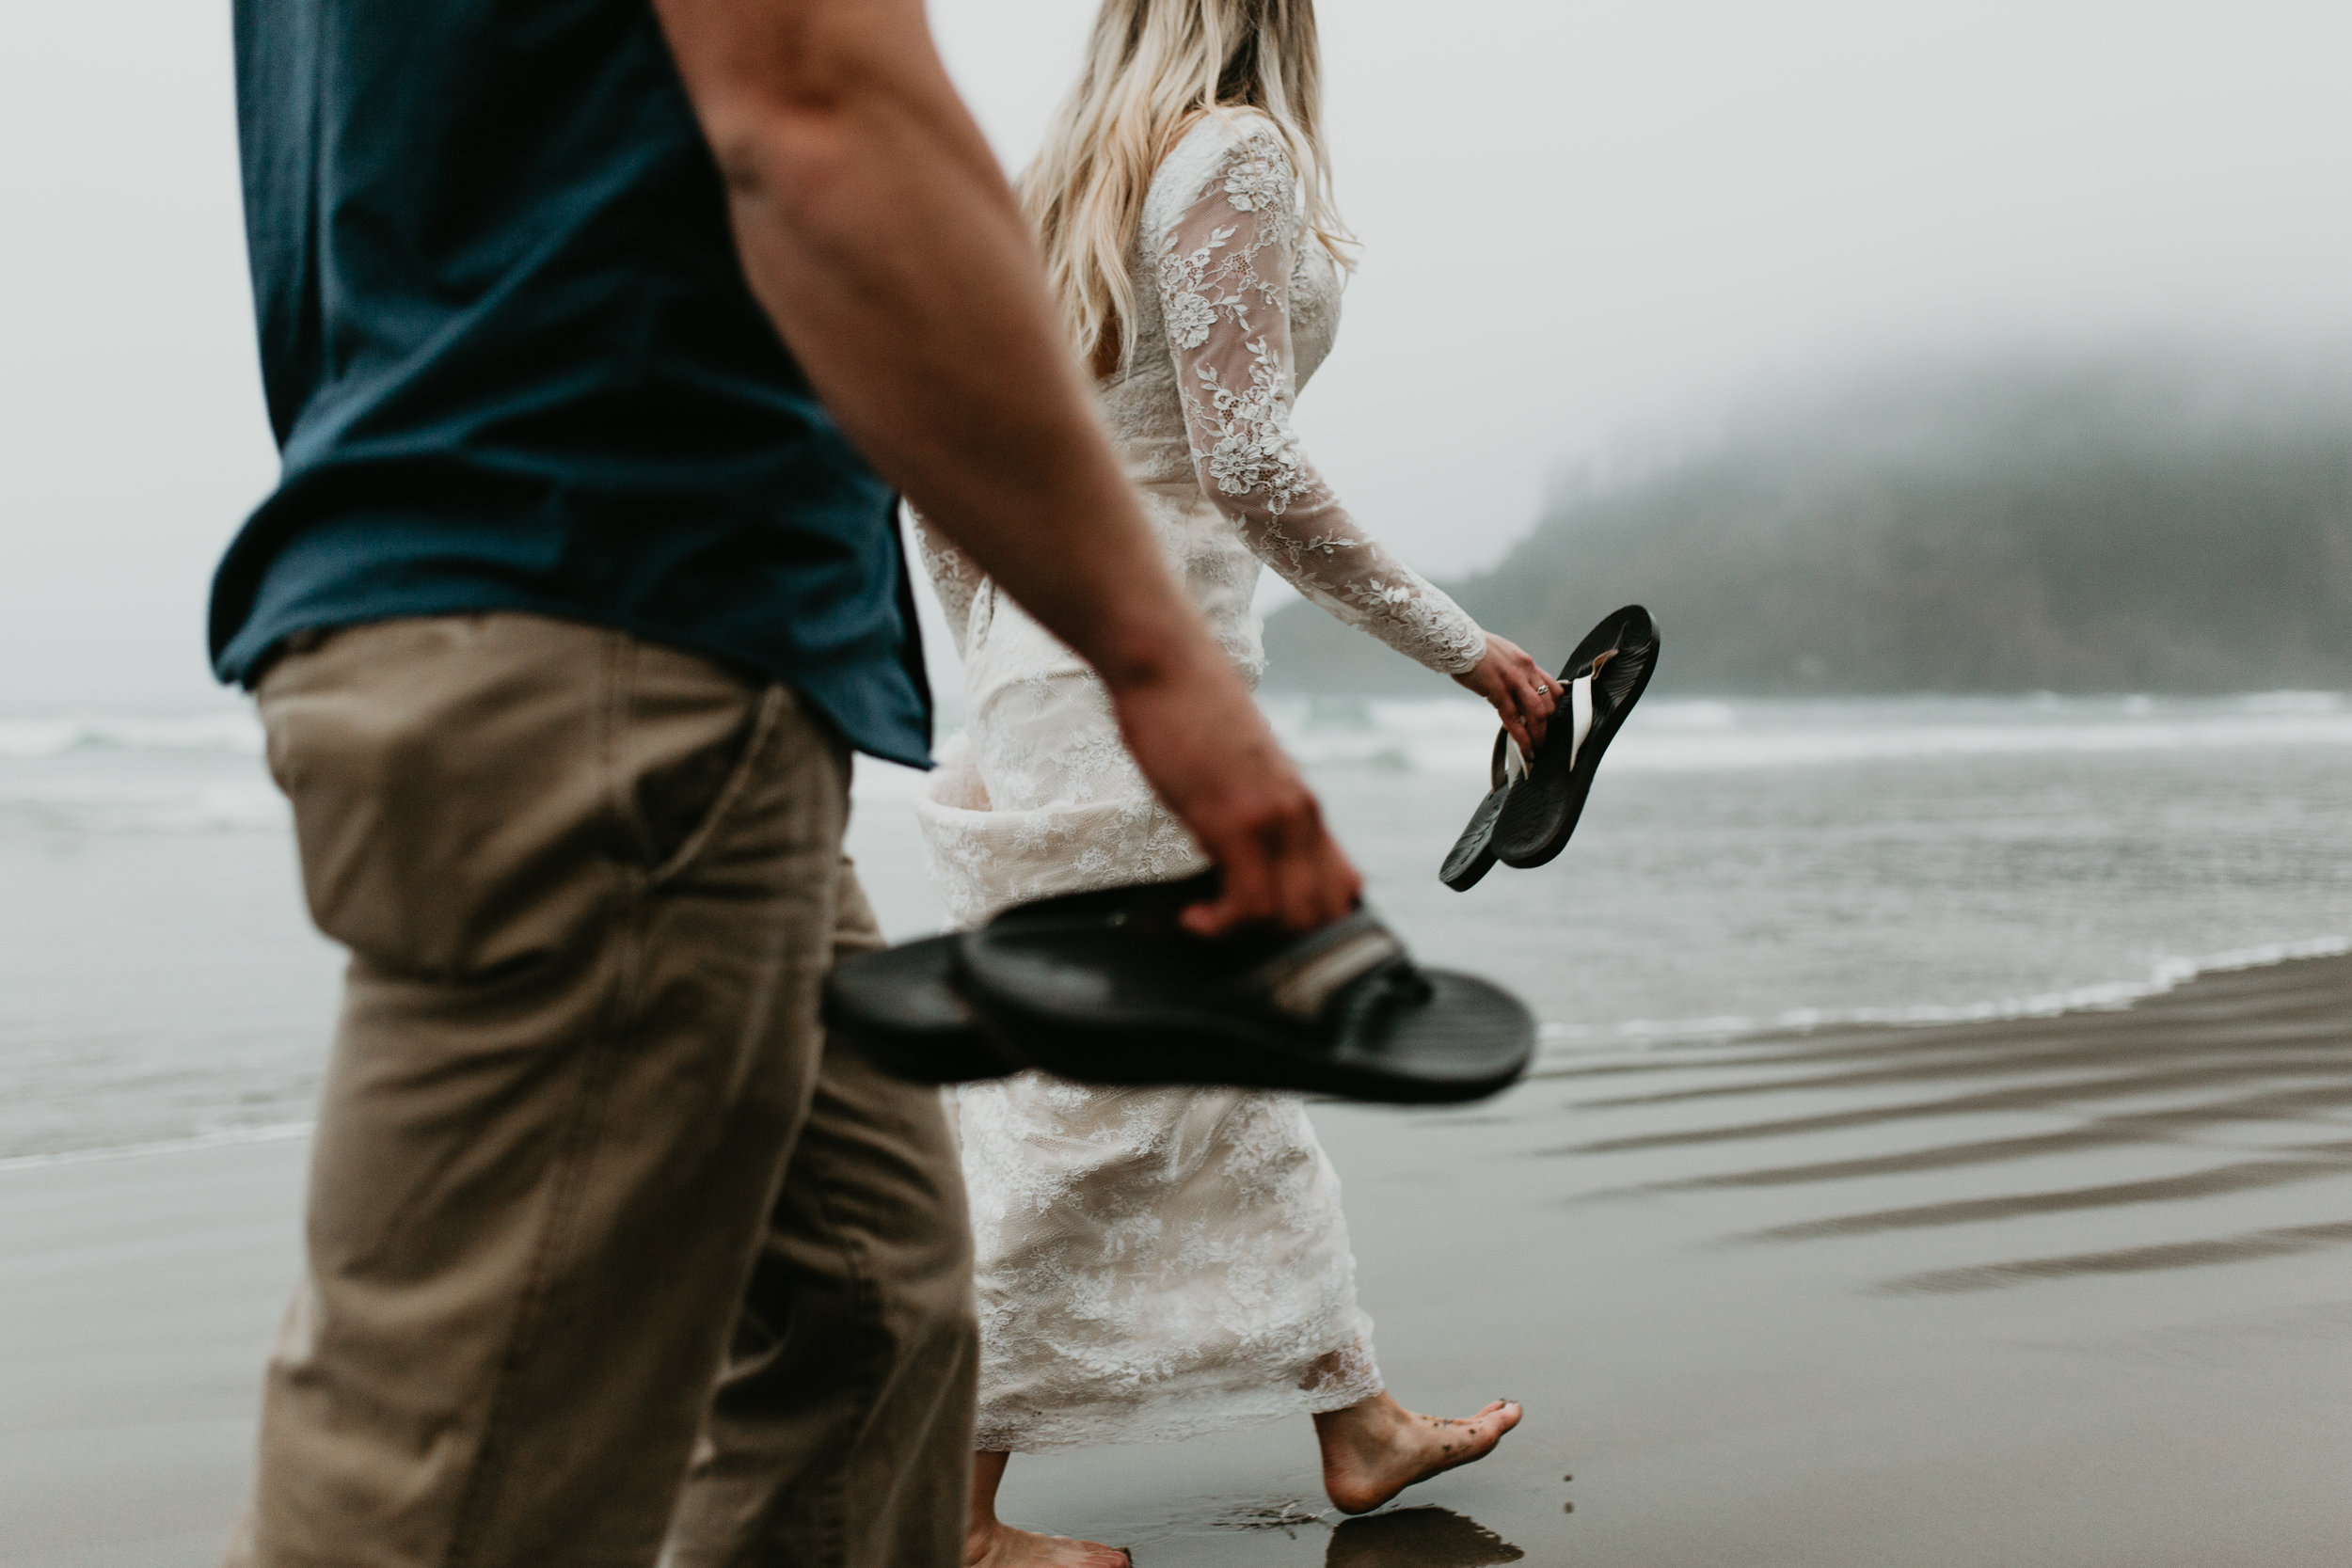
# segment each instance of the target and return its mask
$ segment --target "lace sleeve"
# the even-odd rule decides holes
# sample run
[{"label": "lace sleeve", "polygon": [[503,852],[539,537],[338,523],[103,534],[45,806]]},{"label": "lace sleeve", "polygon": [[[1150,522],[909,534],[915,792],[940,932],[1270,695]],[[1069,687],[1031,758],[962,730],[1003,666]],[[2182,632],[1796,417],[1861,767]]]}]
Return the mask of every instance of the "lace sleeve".
[{"label": "lace sleeve", "polygon": [[976,563],[909,504],[907,509],[918,555],[942,607],[959,657],[968,657],[967,643],[971,609],[986,578]]},{"label": "lace sleeve", "polygon": [[1202,492],[1238,527],[1254,553],[1318,606],[1427,667],[1449,675],[1467,672],[1485,655],[1485,635],[1449,596],[1405,565],[1358,527],[1306,458],[1290,425],[1295,388],[1289,317],[1289,282],[1302,227],[1294,168],[1272,127],[1260,123],[1238,141],[1198,197],[1161,238],[1157,267],[1159,290],[1195,467]]}]

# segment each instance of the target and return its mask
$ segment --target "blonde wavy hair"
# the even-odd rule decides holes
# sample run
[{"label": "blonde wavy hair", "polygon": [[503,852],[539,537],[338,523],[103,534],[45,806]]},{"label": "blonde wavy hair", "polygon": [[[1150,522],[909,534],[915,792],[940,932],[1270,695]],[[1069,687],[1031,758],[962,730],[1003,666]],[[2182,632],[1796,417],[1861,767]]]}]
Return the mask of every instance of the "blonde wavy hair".
[{"label": "blonde wavy hair", "polygon": [[1341,266],[1350,267],[1353,240],[1334,208],[1321,125],[1320,53],[1312,0],[1105,0],[1095,23],[1080,79],[1057,111],[1042,148],[1018,182],[1023,203],[1041,246],[1049,280],[1080,358],[1104,376],[1130,359],[1135,346],[1135,301],[1129,268],[1149,186],[1158,166],[1198,117],[1245,106],[1261,111],[1274,123],[1303,182],[1309,226]]}]

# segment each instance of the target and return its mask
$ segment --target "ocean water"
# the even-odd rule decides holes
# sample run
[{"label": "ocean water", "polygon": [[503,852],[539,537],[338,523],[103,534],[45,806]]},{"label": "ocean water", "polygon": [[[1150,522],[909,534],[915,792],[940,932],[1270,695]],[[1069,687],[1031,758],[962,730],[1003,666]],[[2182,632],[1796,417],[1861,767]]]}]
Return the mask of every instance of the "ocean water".
[{"label": "ocean water", "polygon": [[[1836,1020],[1936,1021],[2120,1004],[2206,969],[2343,949],[2352,941],[2352,697],[2296,692],[2195,701],[2133,698],[1646,703],[1612,751],[1574,842],[1551,867],[1496,871],[1467,895],[1443,889],[1435,869],[1481,791],[1491,728],[1475,704],[1269,700],[1268,712],[1312,781],[1380,908],[1425,961],[1488,973],[1532,1000],[1553,1054],[1657,1048]],[[306,1122],[332,1019],[339,958],[303,915],[284,809],[261,767],[259,729],[241,709],[189,716],[0,716],[0,1161],[76,1160],[160,1144],[294,1136]],[[850,848],[894,936],[936,929],[942,916],[923,879],[907,806],[917,774],[861,765]]]}]

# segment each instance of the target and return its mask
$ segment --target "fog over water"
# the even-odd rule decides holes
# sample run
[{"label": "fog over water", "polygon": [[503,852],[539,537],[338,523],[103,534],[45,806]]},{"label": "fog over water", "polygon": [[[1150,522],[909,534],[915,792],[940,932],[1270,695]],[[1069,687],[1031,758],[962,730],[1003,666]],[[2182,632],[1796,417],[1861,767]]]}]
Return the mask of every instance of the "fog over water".
[{"label": "fog over water", "polygon": [[[2340,64],[2352,51],[2352,12],[2328,4],[2155,5],[2092,0],[1881,6],[1818,0],[1764,8],[1705,0],[1637,5],[1513,0],[1439,9],[1391,0],[1326,3],[1331,132],[1343,206],[1368,245],[1338,353],[1301,407],[1308,446],[1368,522],[1426,569],[1451,575],[1490,563],[1534,521],[1550,474],[1700,425],[1725,400],[1847,363],[1959,344],[2100,342],[2154,337],[2269,341],[2344,332],[2352,310],[2340,280],[2352,270],[2352,118],[2342,114]],[[230,108],[227,5],[132,0],[116,8],[38,7],[14,17],[0,72],[0,708],[180,707],[215,702],[200,661],[203,588],[216,551],[273,473],[249,340]],[[1009,164],[1025,158],[1074,66],[1089,0],[939,0],[932,13],[949,62]]]}]

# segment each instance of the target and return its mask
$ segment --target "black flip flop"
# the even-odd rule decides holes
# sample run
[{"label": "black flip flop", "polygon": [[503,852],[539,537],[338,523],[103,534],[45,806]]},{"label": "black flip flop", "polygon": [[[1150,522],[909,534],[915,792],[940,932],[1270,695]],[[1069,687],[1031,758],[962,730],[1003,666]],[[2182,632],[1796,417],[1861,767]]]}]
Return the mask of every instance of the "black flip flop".
[{"label": "black flip flop", "polygon": [[[1030,1065],[988,1028],[957,984],[957,936],[951,933],[854,955],[833,967],[821,990],[820,1012],[829,1043],[863,1056],[898,1077],[927,1084],[968,1083],[1006,1076]],[[1136,888],[1120,887],[1034,900],[1001,911],[992,924],[1103,918],[1136,898]],[[1171,886],[1183,890],[1182,907],[1215,895],[1214,873]]]},{"label": "black flip flop", "polygon": [[922,1084],[955,1084],[1001,1077],[1018,1069],[1021,1064],[998,1045],[954,984],[956,937],[948,934],[856,955],[835,965],[824,984],[820,1007],[829,1043],[859,1054],[894,1075]]},{"label": "black flip flop", "polygon": [[1440,866],[1440,881],[1455,891],[1469,891],[1497,863],[1491,842],[1495,826],[1506,796],[1517,780],[1509,733],[1499,729],[1490,758],[1490,791],[1482,800]]},{"label": "black flip flop", "polygon": [[1533,758],[1526,778],[1517,782],[1501,806],[1491,836],[1493,853],[1502,863],[1519,869],[1545,864],[1561,852],[1577,825],[1599,761],[1655,672],[1659,641],[1657,623],[1645,608],[1633,604],[1606,616],[1579,644],[1560,672],[1564,698]]},{"label": "black flip flop", "polygon": [[1534,1020],[1515,997],[1476,976],[1419,969],[1386,927],[1365,910],[1305,937],[1260,930],[1205,942],[1179,925],[1180,912],[1215,893],[1211,875],[1048,902],[960,937],[956,983],[996,1039],[1016,1045],[1024,1059],[1067,1078],[1115,1085],[1214,1085],[1328,1094],[1384,1103],[1450,1103],[1487,1097],[1518,1080],[1533,1058]]}]

